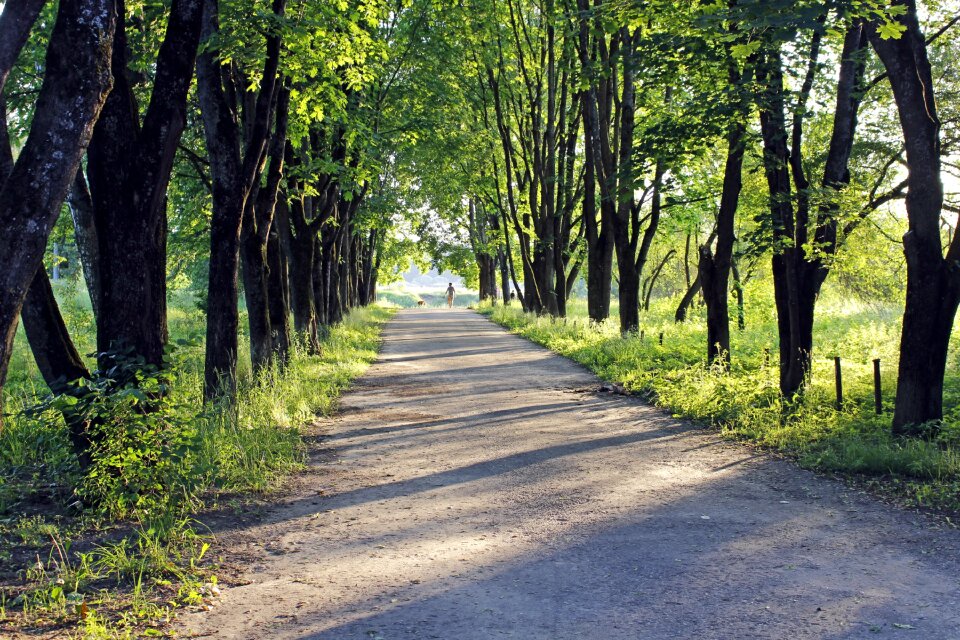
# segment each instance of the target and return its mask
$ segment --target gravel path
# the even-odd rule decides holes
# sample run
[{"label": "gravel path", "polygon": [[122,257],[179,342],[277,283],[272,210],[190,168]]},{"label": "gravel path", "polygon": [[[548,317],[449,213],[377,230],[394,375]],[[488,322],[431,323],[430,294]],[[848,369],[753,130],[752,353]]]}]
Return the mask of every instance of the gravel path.
[{"label": "gravel path", "polygon": [[284,500],[271,506],[256,522],[221,527],[219,548],[245,565],[241,576],[212,611],[186,614],[180,620],[183,634],[229,638],[394,639],[735,639],[960,638],[960,533],[938,529],[924,517],[892,509],[858,492],[684,424],[634,399],[595,393],[600,383],[580,366],[508,333],[468,310],[401,311],[385,329],[382,356],[343,400],[341,415],[318,425],[321,452]]}]

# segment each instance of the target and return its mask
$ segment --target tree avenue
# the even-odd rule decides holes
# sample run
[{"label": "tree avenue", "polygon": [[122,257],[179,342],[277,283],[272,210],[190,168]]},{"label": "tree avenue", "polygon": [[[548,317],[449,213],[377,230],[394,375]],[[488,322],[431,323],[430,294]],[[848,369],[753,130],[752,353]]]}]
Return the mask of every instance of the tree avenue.
[{"label": "tree avenue", "polygon": [[[144,382],[174,367],[171,300],[188,299],[205,324],[202,397],[223,412],[237,401],[242,379],[259,380],[285,368],[297,352],[322,354],[325,337],[355,308],[367,306],[412,261],[462,274],[484,300],[550,318],[572,316],[580,297],[594,326],[614,323],[625,338],[642,333],[652,303],[673,298],[678,324],[702,319],[701,360],[722,373],[738,369],[737,334],[751,305],[767,306],[776,323],[765,347],[777,354],[779,407],[785,421],[804,400],[821,353],[819,302],[826,291],[852,291],[875,285],[887,293],[863,297],[903,310],[892,432],[908,436],[931,435],[943,419],[949,348],[960,295],[956,146],[960,85],[950,71],[956,63],[957,3],[719,0],[617,3],[603,0],[343,0],[335,3],[300,0],[82,0],[59,2],[4,2],[0,24],[0,386],[5,383],[21,321],[38,370],[51,392],[81,402],[93,387],[134,393],[143,416],[159,409],[167,391]],[[63,313],[61,262],[89,300],[95,357],[86,359],[84,330]],[[68,402],[60,411],[82,465],[88,465],[99,418],[80,418]]]}]

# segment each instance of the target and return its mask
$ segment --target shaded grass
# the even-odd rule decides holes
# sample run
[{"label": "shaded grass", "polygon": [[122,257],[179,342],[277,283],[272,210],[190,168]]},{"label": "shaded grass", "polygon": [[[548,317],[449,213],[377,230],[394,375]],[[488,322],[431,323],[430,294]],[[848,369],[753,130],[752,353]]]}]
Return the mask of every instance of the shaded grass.
[{"label": "shaded grass", "polygon": [[[217,504],[224,497],[268,492],[304,463],[306,450],[300,427],[319,416],[334,413],[340,395],[378,354],[381,327],[394,311],[377,306],[354,310],[323,339],[321,352],[313,356],[297,345],[286,367],[274,367],[254,379],[250,372],[248,349],[242,340],[237,400],[233,405],[205,406],[202,401],[203,315],[183,299],[169,309],[172,343],[177,345],[170,355],[170,390],[160,411],[145,417],[135,412],[120,414],[110,454],[117,457],[98,483],[94,473],[81,477],[61,416],[54,410],[35,415],[26,411],[45,391],[19,337],[14,383],[5,399],[8,416],[0,436],[0,637],[8,630],[76,629],[83,637],[125,637],[164,623],[179,606],[199,605],[216,590],[207,552],[210,544],[190,516]],[[63,306],[68,319],[83,316],[83,300],[66,297]],[[81,507],[77,494],[97,497],[95,507]],[[78,324],[77,342],[82,346],[91,338]],[[148,427],[157,430],[156,438],[142,437]],[[164,464],[141,464],[149,456]]]},{"label": "shaded grass", "polygon": [[[705,365],[706,327],[702,309],[693,311],[691,320],[678,325],[672,321],[676,300],[660,300],[642,318],[643,335],[620,336],[615,307],[611,319],[599,324],[589,322],[584,301],[575,299],[568,307],[568,318],[555,320],[524,313],[517,307],[480,307],[480,311],[509,330],[583,364],[605,380],[613,381],[671,411],[675,416],[693,419],[719,429],[725,436],[745,440],[791,456],[808,468],[858,476],[915,504],[952,511],[960,511],[960,414],[957,406],[960,378],[955,347],[951,353],[945,389],[945,418],[938,433],[930,440],[902,439],[891,435],[890,424],[895,386],[900,315],[893,309],[837,299],[820,301],[815,332],[815,354],[812,378],[802,403],[785,408],[779,396],[775,315],[771,304],[758,292],[748,293],[747,326],[743,332],[732,326],[731,371]],[[881,358],[884,414],[875,416],[873,398],[873,358]],[[844,404],[836,408],[832,356],[842,357]]]}]

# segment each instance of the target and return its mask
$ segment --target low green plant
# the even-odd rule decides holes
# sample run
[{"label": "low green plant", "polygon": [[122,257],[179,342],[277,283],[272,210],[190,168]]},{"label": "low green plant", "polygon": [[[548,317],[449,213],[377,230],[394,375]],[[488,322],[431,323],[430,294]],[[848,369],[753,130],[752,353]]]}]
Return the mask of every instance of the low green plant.
[{"label": "low green plant", "polygon": [[[705,323],[702,310],[694,310],[689,321],[677,325],[671,316],[676,300],[659,300],[642,319],[642,333],[621,336],[615,319],[599,323],[589,322],[583,300],[569,301],[567,319],[552,319],[524,313],[515,305],[510,307],[482,305],[479,310],[510,330],[585,365],[604,379],[617,382],[681,417],[693,419],[719,429],[725,436],[746,440],[791,455],[806,467],[876,479],[875,486],[892,491],[915,503],[953,510],[960,509],[960,413],[955,401],[960,399],[960,370],[952,357],[945,388],[946,418],[929,440],[899,439],[890,434],[890,414],[875,416],[873,398],[873,358],[880,358],[883,364],[883,407],[892,408],[900,317],[888,308],[829,298],[820,301],[815,332],[816,350],[812,377],[802,401],[786,408],[782,402],[778,384],[775,315],[761,294],[753,305],[748,307],[746,331],[733,331],[730,370],[705,365]],[[839,409],[834,395],[833,355],[842,357],[845,401]],[[957,353],[958,341],[955,336],[952,353]]]},{"label": "low green plant", "polygon": [[[41,396],[42,386],[23,377],[5,406],[11,413],[0,433],[0,561],[10,557],[5,541],[38,550],[12,598],[5,586],[0,597],[0,637],[12,625],[74,623],[83,638],[114,638],[156,635],[181,605],[198,604],[218,590],[208,564],[211,539],[201,534],[191,515],[207,505],[217,504],[221,496],[267,491],[303,464],[306,449],[300,427],[335,410],[339,396],[377,355],[381,325],[393,314],[389,309],[376,306],[355,310],[325,335],[318,355],[295,346],[287,363],[275,365],[253,377],[247,360],[241,360],[236,403],[206,405],[201,397],[203,349],[196,314],[172,307],[170,317],[176,345],[164,370],[152,368],[122,352],[109,355],[110,365],[64,394]],[[90,466],[82,473],[70,441],[65,415],[86,424],[92,444]],[[82,553],[72,550],[71,537],[88,538],[118,525],[129,532],[98,543]],[[46,515],[2,517],[41,497]],[[49,514],[50,501],[71,515],[68,527]]]}]

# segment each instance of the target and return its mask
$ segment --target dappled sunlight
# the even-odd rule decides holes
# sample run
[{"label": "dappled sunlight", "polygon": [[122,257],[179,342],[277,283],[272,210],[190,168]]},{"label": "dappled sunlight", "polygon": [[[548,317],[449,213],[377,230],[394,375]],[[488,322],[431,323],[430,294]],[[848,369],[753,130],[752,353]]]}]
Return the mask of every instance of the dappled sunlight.
[{"label": "dappled sunlight", "polygon": [[[229,624],[234,636],[329,639],[379,637],[483,639],[512,634],[527,638],[606,638],[752,637],[763,627],[762,637],[853,638],[873,625],[909,624],[922,629],[926,612],[921,603],[957,593],[956,578],[934,569],[925,558],[901,555],[893,562],[889,543],[902,523],[886,524],[885,514],[840,487],[740,446],[721,441],[632,398],[597,392],[599,382],[581,367],[501,331],[469,312],[405,311],[387,327],[382,357],[342,401],[341,414],[319,425],[337,456],[317,469],[316,482],[240,535],[256,559],[243,584],[227,591],[223,607],[206,619],[188,619],[187,628]],[[940,622],[960,625],[956,613],[940,612]],[[913,590],[911,599],[895,591],[894,581]],[[724,636],[713,633],[722,619]],[[244,614],[228,622],[232,610]]]}]

